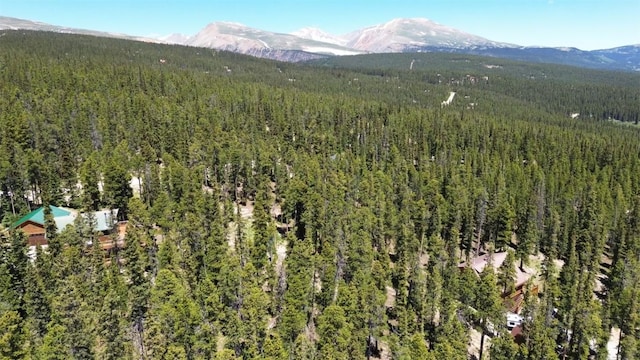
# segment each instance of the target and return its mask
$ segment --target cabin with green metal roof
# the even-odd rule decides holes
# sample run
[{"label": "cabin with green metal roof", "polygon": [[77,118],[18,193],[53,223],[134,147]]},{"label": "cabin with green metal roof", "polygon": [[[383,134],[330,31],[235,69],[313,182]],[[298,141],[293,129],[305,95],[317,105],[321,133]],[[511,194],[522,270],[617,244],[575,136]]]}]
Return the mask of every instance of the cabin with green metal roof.
[{"label": "cabin with green metal roof", "polygon": [[[11,229],[20,229],[27,235],[29,246],[43,245],[47,244],[45,233],[45,219],[44,208],[41,207],[27,214],[12,224]],[[59,231],[63,230],[67,225],[72,224],[77,215],[71,209],[65,209],[54,206],[49,206],[54,221],[58,230]]]},{"label": "cabin with green metal roof", "polygon": [[[69,225],[73,224],[77,217],[80,216],[86,220],[92,222],[94,231],[104,234],[100,237],[101,242],[109,240],[109,236],[104,236],[109,234],[116,228],[118,209],[97,211],[89,213],[80,213],[76,210],[50,206],[51,213],[58,232],[62,231]],[[24,216],[12,224],[11,229],[16,230],[21,230],[28,236],[28,246],[47,245],[45,226],[45,219],[44,208],[40,207]],[[119,226],[118,231],[123,232]]]},{"label": "cabin with green metal roof", "polygon": [[[15,222],[11,227],[16,228],[28,221],[44,225],[44,209],[45,208],[41,207],[27,214]],[[50,205],[49,207],[52,215],[53,215],[54,219],[57,217],[70,216],[71,212],[62,208]]]}]

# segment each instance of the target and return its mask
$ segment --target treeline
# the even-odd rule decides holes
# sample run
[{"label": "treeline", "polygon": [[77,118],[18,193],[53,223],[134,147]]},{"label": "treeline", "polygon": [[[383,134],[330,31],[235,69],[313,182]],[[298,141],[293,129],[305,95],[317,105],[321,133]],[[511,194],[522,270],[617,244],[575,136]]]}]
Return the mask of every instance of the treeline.
[{"label": "treeline", "polygon": [[[527,89],[527,79],[510,78],[500,89],[469,85],[468,96],[483,99],[471,110],[463,102],[441,109],[451,85],[427,82],[408,72],[369,74],[355,70],[326,69],[271,62],[210,50],[68,35],[7,31],[0,36],[0,215],[5,226],[41,203],[88,209],[117,206],[129,222],[124,248],[114,250],[106,260],[87,224],[78,223],[60,233],[48,228],[49,246],[32,263],[26,257],[26,241],[19,232],[8,231],[0,265],[0,354],[8,358],[291,359],[362,359],[383,354],[396,359],[467,359],[470,326],[487,330],[487,323],[495,324],[490,351],[492,359],[605,358],[610,328],[622,329],[619,351],[623,359],[637,358],[640,320],[640,186],[636,178],[640,170],[639,129],[597,121],[575,120],[517,96],[506,96],[513,89]],[[528,264],[539,269],[543,292],[526,298],[523,345],[517,345],[506,331],[501,293],[515,282],[513,269]],[[479,278],[470,270],[461,271],[457,265],[483,251],[510,250],[509,263],[496,274],[489,265]],[[133,175],[141,186],[140,194],[133,197],[129,184]],[[565,91],[550,81],[549,93]]]}]

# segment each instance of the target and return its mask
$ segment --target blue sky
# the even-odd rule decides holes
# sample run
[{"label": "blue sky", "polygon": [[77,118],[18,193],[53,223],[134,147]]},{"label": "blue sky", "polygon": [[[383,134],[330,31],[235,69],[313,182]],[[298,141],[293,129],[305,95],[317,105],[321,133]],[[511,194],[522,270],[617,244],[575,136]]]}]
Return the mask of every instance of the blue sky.
[{"label": "blue sky", "polygon": [[422,17],[457,29],[493,40],[523,45],[570,46],[588,50],[640,43],[640,0],[385,0],[208,0],[0,0],[0,15],[40,21],[56,25],[145,36],[157,36],[178,33],[193,35],[210,23],[216,21],[232,21],[269,31],[289,33],[305,26],[317,27],[334,34],[341,34],[401,17]]}]

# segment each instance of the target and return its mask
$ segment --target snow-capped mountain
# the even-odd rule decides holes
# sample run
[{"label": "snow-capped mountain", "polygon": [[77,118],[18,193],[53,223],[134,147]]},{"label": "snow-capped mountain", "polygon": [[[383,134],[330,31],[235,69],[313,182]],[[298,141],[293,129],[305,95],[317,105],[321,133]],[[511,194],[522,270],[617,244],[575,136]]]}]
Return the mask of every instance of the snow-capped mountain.
[{"label": "snow-capped mountain", "polygon": [[242,24],[226,22],[215,22],[208,25],[199,32],[192,36],[173,34],[155,39],[129,35],[70,28],[31,21],[0,16],[0,30],[15,30],[20,29],[82,34],[96,36],[121,38],[133,40],[204,47],[237,52],[263,58],[294,62],[331,56],[352,55],[366,53],[405,52],[450,52],[488,56],[524,61],[554,63],[591,68],[640,71],[640,45],[632,45],[609,49],[586,51],[572,48],[523,47],[490,40],[421,18],[391,20],[386,23],[361,29],[342,36],[336,36],[315,28],[303,28],[291,34],[277,33],[248,27]]},{"label": "snow-capped mountain", "polygon": [[252,28],[237,23],[223,22],[216,22],[210,24],[194,36],[188,39],[185,43],[187,45],[220,49],[242,53],[254,53],[258,50],[292,50],[325,55],[352,55],[362,53],[362,52],[342,46],[336,44],[309,39],[304,38],[290,34],[275,33]]},{"label": "snow-capped mountain", "polygon": [[456,48],[485,47],[507,47],[514,46],[488,40],[484,38],[466,33],[459,30],[442,25],[427,19],[417,18],[413,19],[395,19],[386,23],[358,30],[347,35],[348,46],[355,49],[371,52],[403,52],[431,46]]},{"label": "snow-capped mountain", "polygon": [[352,55],[362,53],[372,53],[418,51],[422,48],[431,46],[456,48],[501,47],[507,47],[511,45],[495,42],[442,25],[426,19],[397,19],[383,24],[362,29],[343,36],[336,36],[315,28],[303,28],[291,34],[275,33],[251,28],[238,23],[218,22],[210,24],[197,34],[187,40],[184,44],[195,46],[207,47],[250,54],[266,50],[279,50],[298,51],[326,55]]}]

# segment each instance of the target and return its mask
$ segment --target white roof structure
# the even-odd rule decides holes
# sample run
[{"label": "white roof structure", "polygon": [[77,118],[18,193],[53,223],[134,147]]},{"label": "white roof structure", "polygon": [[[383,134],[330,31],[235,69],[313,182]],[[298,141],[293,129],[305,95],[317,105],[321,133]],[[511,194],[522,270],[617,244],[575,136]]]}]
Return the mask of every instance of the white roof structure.
[{"label": "white roof structure", "polygon": [[[100,231],[102,232],[111,230],[117,222],[118,209],[109,209],[80,214],[83,218],[88,219],[90,215],[95,220],[94,231]],[[79,213],[75,210],[67,209],[70,213],[67,215],[54,217],[54,219],[58,232],[63,231],[67,225],[72,225],[78,216]]]},{"label": "white roof structure", "polygon": [[60,232],[67,226],[73,224],[77,216],[78,215],[73,212],[72,211],[69,215],[63,216],[54,217],[54,221],[56,225],[57,231]]},{"label": "white roof structure", "polygon": [[102,210],[89,213],[82,213],[83,218],[87,219],[90,215],[95,221],[94,231],[104,231],[111,230],[117,221],[117,216],[120,209],[114,209],[112,210]]}]

